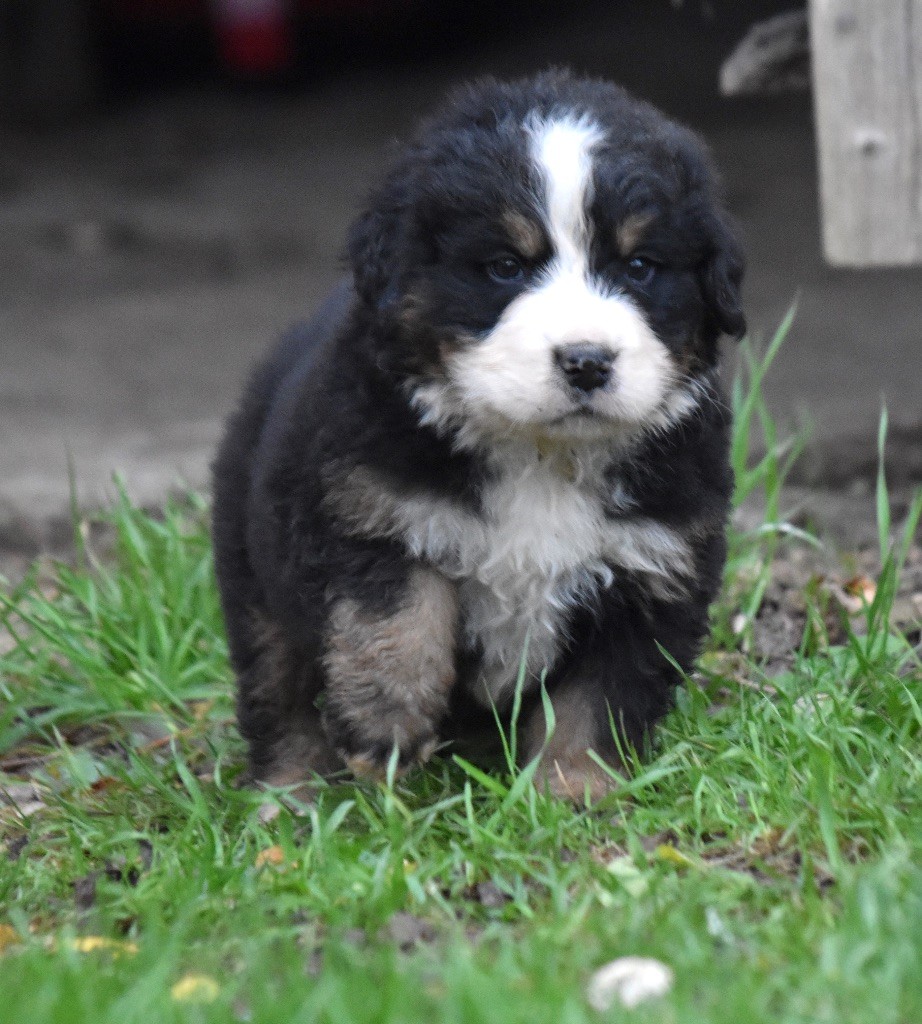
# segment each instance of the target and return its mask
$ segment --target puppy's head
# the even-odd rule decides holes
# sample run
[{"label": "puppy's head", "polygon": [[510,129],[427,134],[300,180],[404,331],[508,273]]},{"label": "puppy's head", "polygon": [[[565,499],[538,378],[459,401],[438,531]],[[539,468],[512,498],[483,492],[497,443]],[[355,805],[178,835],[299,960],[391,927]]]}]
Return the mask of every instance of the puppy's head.
[{"label": "puppy's head", "polygon": [[350,253],[357,293],[381,325],[379,361],[400,373],[423,419],[479,442],[510,434],[565,439],[605,437],[668,424],[694,408],[698,378],[715,364],[720,334],[741,335],[745,325],[740,306],[742,255],[718,201],[709,159],[695,136],[614,86],[553,73],[513,84],[480,83],[455,96],[443,112],[427,123],[397,162],[351,231]]}]

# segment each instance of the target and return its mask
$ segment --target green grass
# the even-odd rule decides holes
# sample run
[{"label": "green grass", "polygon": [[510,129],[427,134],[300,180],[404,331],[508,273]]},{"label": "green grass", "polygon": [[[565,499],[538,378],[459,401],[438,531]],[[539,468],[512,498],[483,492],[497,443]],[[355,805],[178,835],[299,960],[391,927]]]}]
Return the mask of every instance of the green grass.
[{"label": "green grass", "polygon": [[[266,796],[237,786],[245,753],[233,725],[232,687],[212,573],[204,503],[193,497],[152,518],[122,497],[107,516],[115,550],[102,561],[81,541],[76,566],[41,567],[0,597],[7,635],[0,653],[0,786],[12,802],[0,815],[0,1020],[27,1024],[137,1021],[510,1022],[577,1024],[590,1021],[914,1024],[922,1019],[922,667],[910,643],[890,626],[890,611],[922,503],[919,497],[900,536],[893,537],[883,477],[878,500],[882,568],[873,601],[830,636],[820,593],[807,588],[804,636],[791,669],[768,680],[747,642],[782,545],[804,542],[782,519],[779,490],[792,453],[779,445],[760,390],[768,359],[750,359],[734,396],[739,497],[758,489],[765,501],[765,524],[751,535],[733,537],[725,591],[703,666],[620,791],[588,811],[538,795],[516,771],[487,776],[446,759],[386,786],[340,784],[318,789],[316,803],[296,815],[279,793],[280,813],[269,822],[259,809]],[[627,953],[654,956],[672,967],[676,983],[667,996],[634,1009],[592,1010],[584,991],[594,969]],[[173,987],[190,973],[208,977],[195,1001]],[[748,444],[754,426],[761,431],[765,454],[754,459]],[[94,952],[77,941],[90,935],[110,942]]]}]

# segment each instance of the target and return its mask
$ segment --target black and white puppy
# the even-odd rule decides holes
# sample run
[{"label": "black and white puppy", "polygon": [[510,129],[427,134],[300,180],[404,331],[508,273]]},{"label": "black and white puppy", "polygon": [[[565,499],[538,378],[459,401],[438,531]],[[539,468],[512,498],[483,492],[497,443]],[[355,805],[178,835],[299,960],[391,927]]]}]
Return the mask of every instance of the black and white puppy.
[{"label": "black and white puppy", "polygon": [[[728,414],[715,377],[720,334],[741,335],[741,254],[721,207],[708,157],[696,137],[614,85],[554,72],[510,84],[484,81],[459,91],[400,154],[352,228],[348,246],[352,272],[310,324],[292,334],[256,371],[223,440],[215,465],[214,524],[217,570],[239,689],[238,715],[255,779],[282,785],[347,766],[358,775],[381,774],[396,744],[401,766],[423,761],[445,740],[461,738],[494,706],[508,713],[523,665],[525,698],[519,748],[525,761],[541,754],[538,778],[554,792],[577,799],[602,795],[612,779],[586,751],[617,767],[620,738],[639,746],[667,707],[679,674],[664,654],[689,669],[705,634],[725,555],[724,532],[732,481],[728,461]],[[544,679],[557,726],[548,742],[539,688]]]}]

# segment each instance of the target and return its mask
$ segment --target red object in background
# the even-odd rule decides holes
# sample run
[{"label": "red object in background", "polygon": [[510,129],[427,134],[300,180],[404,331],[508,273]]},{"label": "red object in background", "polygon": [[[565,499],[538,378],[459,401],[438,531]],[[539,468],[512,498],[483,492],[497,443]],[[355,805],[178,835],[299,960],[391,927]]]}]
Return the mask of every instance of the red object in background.
[{"label": "red object in background", "polygon": [[[119,20],[136,21],[154,20],[162,22],[188,23],[205,21],[218,5],[214,0],[97,0],[97,4],[106,14]],[[290,0],[289,7],[292,12],[334,19],[338,16],[361,14],[376,16],[386,16],[390,11],[409,7],[414,0]]]},{"label": "red object in background", "polygon": [[140,28],[147,26],[165,27],[182,33],[206,29],[215,39],[217,48],[225,65],[243,77],[271,78],[296,65],[298,29],[309,23],[318,35],[329,27],[386,24],[397,14],[411,9],[421,0],[88,0],[98,8],[101,23],[116,26]]},{"label": "red object in background", "polygon": [[288,0],[212,0],[221,55],[226,65],[238,73],[261,75],[283,72],[291,63],[295,54],[294,31]]}]

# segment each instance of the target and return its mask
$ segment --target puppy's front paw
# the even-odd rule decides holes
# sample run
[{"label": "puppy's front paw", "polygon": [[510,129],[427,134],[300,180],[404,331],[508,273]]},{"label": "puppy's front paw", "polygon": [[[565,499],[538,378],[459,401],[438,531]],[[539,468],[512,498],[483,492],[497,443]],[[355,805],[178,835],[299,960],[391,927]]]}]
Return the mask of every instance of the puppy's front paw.
[{"label": "puppy's front paw", "polygon": [[[386,778],[394,747],[376,744],[370,748],[354,754],[343,754],[348,769],[358,778],[382,781]],[[415,765],[424,763],[432,756],[438,745],[438,738],[431,734],[412,743],[401,745],[398,741],[397,775],[402,775]]]},{"label": "puppy's front paw", "polygon": [[[527,760],[541,755],[534,781],[539,790],[547,790],[554,796],[582,805],[596,802],[618,787],[616,773],[623,767],[612,739],[603,710],[606,706],[596,699],[597,688],[591,676],[575,678],[552,694],[555,728],[549,737],[543,707],[536,708],[525,726],[523,752]],[[610,770],[606,770],[587,752],[591,749],[598,752]]]},{"label": "puppy's front paw", "polygon": [[385,702],[371,706],[343,704],[340,700],[331,698],[324,705],[322,715],[324,728],[339,756],[356,777],[380,780],[385,778],[395,747],[397,751],[397,774],[402,775],[414,765],[425,763],[432,755],[439,743],[437,721],[416,709],[402,705],[390,706]]},{"label": "puppy's front paw", "polygon": [[[534,781],[539,790],[546,790],[556,797],[568,800],[577,805],[591,805],[618,788],[618,781],[586,753],[568,753],[555,756],[549,751],[543,757],[538,766]],[[616,772],[618,767],[612,766]]]},{"label": "puppy's front paw", "polygon": [[340,600],[331,610],[324,659],[327,682],[322,711],[325,731],[353,773],[359,777],[384,778],[395,745],[398,750],[398,768],[403,771],[428,759],[437,745],[439,726],[447,710],[449,693],[455,681],[454,650],[458,608],[456,588],[436,571],[419,566],[409,572],[401,599],[386,609],[364,607],[351,599]]}]

